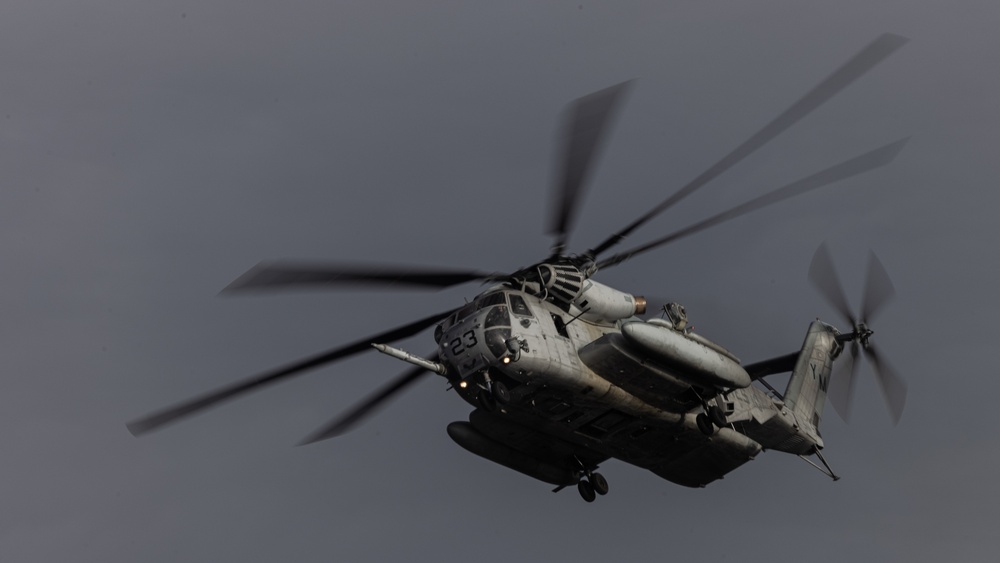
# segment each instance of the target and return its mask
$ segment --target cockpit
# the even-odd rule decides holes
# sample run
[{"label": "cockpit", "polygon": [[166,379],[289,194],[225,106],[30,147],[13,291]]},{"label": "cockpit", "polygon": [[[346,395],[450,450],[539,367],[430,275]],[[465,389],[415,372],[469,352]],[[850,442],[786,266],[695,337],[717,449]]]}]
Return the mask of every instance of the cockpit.
[{"label": "cockpit", "polygon": [[528,319],[532,314],[523,296],[508,290],[499,290],[485,294],[458,310],[439,325],[435,331],[435,338],[440,348],[441,356],[457,368],[463,378],[471,372],[483,369],[509,354],[508,342],[511,338],[512,314],[514,319]]}]

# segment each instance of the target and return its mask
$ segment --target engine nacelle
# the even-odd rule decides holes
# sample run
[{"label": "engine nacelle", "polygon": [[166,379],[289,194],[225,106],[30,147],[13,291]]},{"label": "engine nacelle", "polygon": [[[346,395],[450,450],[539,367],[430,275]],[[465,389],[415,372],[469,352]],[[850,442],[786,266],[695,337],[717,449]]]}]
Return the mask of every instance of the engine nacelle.
[{"label": "engine nacelle", "polygon": [[590,279],[574,265],[556,263],[538,265],[541,297],[562,305],[568,305],[570,314],[586,321],[598,323],[610,323],[646,312],[646,299],[619,291]]},{"label": "engine nacelle", "polygon": [[592,322],[612,322],[643,314],[646,310],[646,302],[645,298],[620,291],[595,281],[587,280],[578,296],[570,304],[577,310],[571,312],[574,316],[578,315],[581,319]]}]

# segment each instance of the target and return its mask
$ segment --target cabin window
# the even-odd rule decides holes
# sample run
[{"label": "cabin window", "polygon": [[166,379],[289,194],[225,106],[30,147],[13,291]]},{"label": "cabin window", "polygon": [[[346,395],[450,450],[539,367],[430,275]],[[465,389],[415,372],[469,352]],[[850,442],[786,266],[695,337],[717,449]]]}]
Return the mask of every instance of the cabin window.
[{"label": "cabin window", "polygon": [[565,338],[569,338],[568,332],[566,326],[566,325],[561,316],[553,313],[551,316],[556,329],[559,335]]},{"label": "cabin window", "polygon": [[519,295],[514,294],[510,294],[510,303],[513,314],[521,316],[531,316],[531,312],[523,298]]}]

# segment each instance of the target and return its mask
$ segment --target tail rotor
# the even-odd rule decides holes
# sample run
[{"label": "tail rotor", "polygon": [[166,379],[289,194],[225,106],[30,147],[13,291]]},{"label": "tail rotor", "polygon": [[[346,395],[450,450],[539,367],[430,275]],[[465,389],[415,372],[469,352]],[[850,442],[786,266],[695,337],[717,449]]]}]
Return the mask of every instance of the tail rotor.
[{"label": "tail rotor", "polygon": [[907,389],[904,381],[883,357],[877,353],[871,338],[875,332],[869,328],[869,323],[881,309],[895,295],[895,289],[884,267],[872,251],[869,256],[867,277],[860,316],[853,314],[840,283],[825,243],[816,250],[809,272],[809,278],[828,302],[852,328],[852,332],[842,334],[838,339],[845,343],[850,341],[850,354],[840,376],[834,378],[830,392],[831,403],[843,420],[848,421],[858,363],[857,358],[860,351],[872,364],[875,374],[894,425],[899,423],[905,403]]}]

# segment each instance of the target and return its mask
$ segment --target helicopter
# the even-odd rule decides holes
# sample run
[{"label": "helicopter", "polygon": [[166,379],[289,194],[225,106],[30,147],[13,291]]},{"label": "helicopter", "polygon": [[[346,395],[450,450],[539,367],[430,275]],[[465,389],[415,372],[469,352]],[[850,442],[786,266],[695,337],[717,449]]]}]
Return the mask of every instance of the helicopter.
[{"label": "helicopter", "polygon": [[[577,255],[566,252],[578,204],[594,162],[630,82],[625,82],[575,100],[568,108],[561,147],[561,172],[555,187],[548,232],[556,238],[547,258],[510,273],[438,268],[264,261],[233,281],[223,292],[350,286],[439,289],[477,281],[486,287],[468,303],[245,379],[126,424],[136,437],[251,392],[374,348],[411,366],[395,379],[303,440],[304,445],[341,435],[427,374],[438,374],[473,409],[467,419],[449,424],[446,432],[463,449],[561,489],[574,486],[587,503],[609,492],[608,480],[596,469],[611,458],[621,460],[679,485],[702,488],[744,464],[770,449],[801,457],[830,478],[839,479],[822,454],[824,444],[819,428],[827,396],[846,421],[859,353],[872,361],[893,420],[898,423],[905,403],[906,385],[874,347],[869,322],[895,292],[883,265],[872,252],[860,315],[851,312],[825,243],[816,251],[808,277],[849,325],[846,332],[817,319],[810,324],[800,350],[745,366],[727,349],[695,332],[682,304],[664,304],[661,318],[646,318],[647,299],[597,282],[595,274],[652,250],[743,215],[890,164],[906,143],[906,138],[886,144],[647,243],[609,255],[605,254],[638,229],[778,136],[903,46],[908,39],[889,33],[881,35],[751,137],[681,189],[593,247]],[[436,351],[425,358],[391,345],[432,328]],[[785,392],[778,392],[765,377],[791,372]],[[834,361],[846,356],[843,375],[831,386]]]}]

